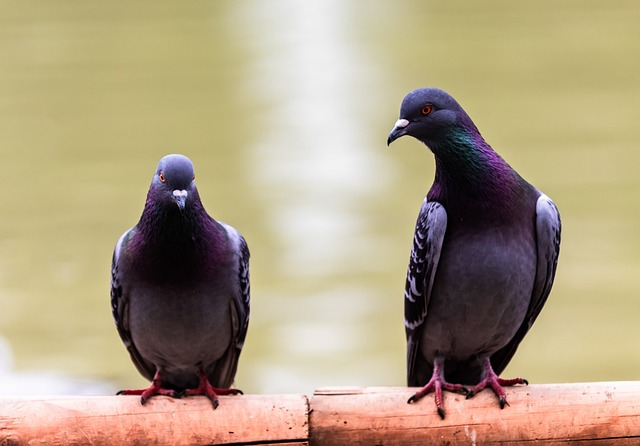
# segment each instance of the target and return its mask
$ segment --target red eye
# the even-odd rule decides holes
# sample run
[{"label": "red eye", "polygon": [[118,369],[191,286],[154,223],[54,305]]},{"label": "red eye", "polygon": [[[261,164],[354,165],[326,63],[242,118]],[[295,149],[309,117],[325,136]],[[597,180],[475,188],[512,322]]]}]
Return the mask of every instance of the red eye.
[{"label": "red eye", "polygon": [[167,182],[166,181],[164,174],[161,172],[159,175],[159,180],[163,183]]},{"label": "red eye", "polygon": [[433,106],[429,104],[427,104],[422,108],[421,113],[426,116],[427,115],[428,115],[432,112],[433,108]]}]

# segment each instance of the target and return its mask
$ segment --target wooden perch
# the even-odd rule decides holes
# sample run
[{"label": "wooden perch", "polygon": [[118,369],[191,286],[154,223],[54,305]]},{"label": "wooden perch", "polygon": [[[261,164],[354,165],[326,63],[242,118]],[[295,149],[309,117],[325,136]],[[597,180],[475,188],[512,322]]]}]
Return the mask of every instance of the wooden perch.
[{"label": "wooden perch", "polygon": [[497,399],[490,390],[485,390],[467,401],[463,395],[444,392],[445,419],[441,420],[436,411],[433,394],[427,395],[417,403],[407,404],[407,399],[414,393],[410,388],[318,389],[311,400],[310,428],[311,444],[326,445],[426,445],[430,444],[465,445],[529,444],[533,442],[546,445],[590,444],[599,440],[598,444],[615,445],[640,445],[640,382],[611,382],[520,386],[506,389],[509,405],[500,411]]},{"label": "wooden perch", "polygon": [[211,402],[204,397],[191,397],[180,399],[165,397],[153,397],[143,407],[138,396],[8,398],[0,399],[0,445],[194,445],[217,444],[236,445],[248,443],[255,445],[308,445],[308,399],[303,395],[244,395],[238,396],[220,397],[220,406],[214,411]]},{"label": "wooden perch", "polygon": [[352,388],[318,389],[310,400],[305,395],[252,395],[221,397],[219,407],[216,411],[205,397],[190,397],[178,400],[165,397],[154,397],[144,406],[140,406],[138,397],[113,396],[97,397],[32,397],[0,398],[0,445],[76,444],[109,445],[159,444],[294,445],[359,445],[376,446],[447,444],[451,445],[518,444],[533,442],[546,445],[586,444],[629,445],[640,444],[640,382],[613,382],[522,386],[506,389],[509,406],[500,411],[495,395],[485,390],[468,401],[461,395],[445,392],[446,419],[442,421],[436,412],[432,394],[411,405],[405,403],[414,390],[405,388]]}]

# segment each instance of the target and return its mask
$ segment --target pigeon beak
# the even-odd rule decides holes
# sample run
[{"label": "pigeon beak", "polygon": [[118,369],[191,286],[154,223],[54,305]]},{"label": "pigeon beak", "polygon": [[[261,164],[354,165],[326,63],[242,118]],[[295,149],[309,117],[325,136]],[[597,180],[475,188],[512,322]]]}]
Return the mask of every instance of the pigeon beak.
[{"label": "pigeon beak", "polygon": [[181,212],[184,210],[187,197],[188,194],[186,190],[174,190],[173,193],[174,198]]},{"label": "pigeon beak", "polygon": [[400,137],[406,135],[406,128],[409,124],[409,121],[405,119],[398,119],[394,127],[388,137],[387,141],[387,145],[390,145],[394,141]]}]

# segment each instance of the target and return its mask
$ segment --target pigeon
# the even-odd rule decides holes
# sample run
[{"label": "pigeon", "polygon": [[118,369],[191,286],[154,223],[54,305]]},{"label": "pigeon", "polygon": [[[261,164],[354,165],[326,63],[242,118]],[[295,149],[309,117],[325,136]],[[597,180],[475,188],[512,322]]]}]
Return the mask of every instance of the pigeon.
[{"label": "pigeon", "polygon": [[249,251],[246,241],[236,229],[209,216],[203,206],[196,187],[193,163],[185,156],[171,153],[160,160],[151,183],[142,215],[137,225],[125,232],[118,240],[113,254],[111,288],[111,305],[118,333],[139,373],[152,382],[148,389],[119,391],[125,395],[140,395],[142,404],[155,395],[178,397],[186,395],[204,395],[210,399],[215,410],[219,405],[218,395],[241,394],[240,390],[231,388],[248,328],[250,304]]},{"label": "pigeon", "polygon": [[435,179],[423,202],[417,219],[408,269],[404,295],[407,350],[407,379],[409,387],[422,387],[407,402],[412,403],[434,391],[438,415],[444,420],[443,390],[467,394],[467,399],[488,386],[497,395],[501,409],[508,404],[503,387],[528,383],[524,378],[504,379],[499,377],[538,316],[548,297],[555,277],[560,245],[561,223],[557,207],[551,199],[526,181],[498,155],[484,139],[471,119],[454,98],[438,88],[421,88],[410,92],[402,101],[399,118],[387,139],[388,145],[403,135],[410,135],[429,147],[435,158]]}]

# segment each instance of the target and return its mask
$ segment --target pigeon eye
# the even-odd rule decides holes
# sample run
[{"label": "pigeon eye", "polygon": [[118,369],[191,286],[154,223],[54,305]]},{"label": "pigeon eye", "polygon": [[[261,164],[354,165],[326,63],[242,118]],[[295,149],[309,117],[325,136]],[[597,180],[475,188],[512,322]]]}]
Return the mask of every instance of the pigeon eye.
[{"label": "pigeon eye", "polygon": [[159,180],[163,183],[167,182],[166,181],[164,174],[161,172],[159,175]]},{"label": "pigeon eye", "polygon": [[429,104],[427,104],[422,108],[421,113],[426,116],[427,115],[429,115],[433,110],[433,106]]}]

